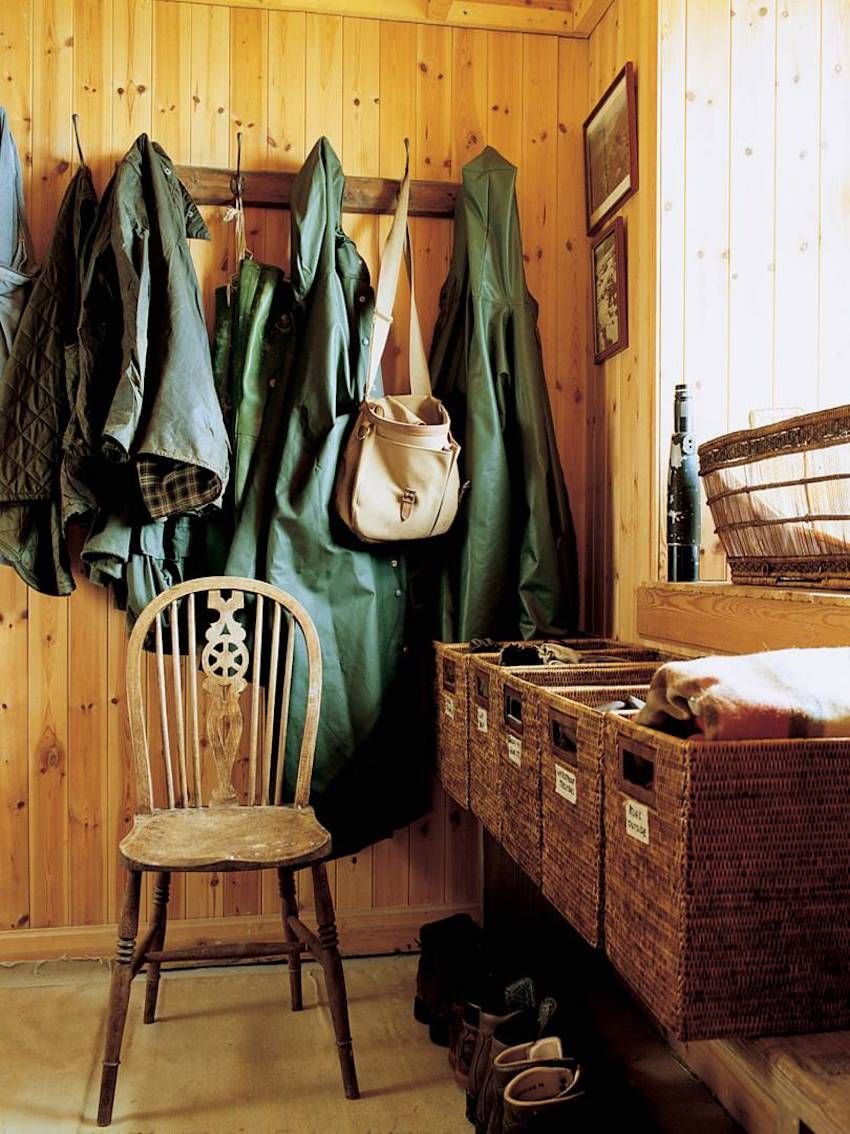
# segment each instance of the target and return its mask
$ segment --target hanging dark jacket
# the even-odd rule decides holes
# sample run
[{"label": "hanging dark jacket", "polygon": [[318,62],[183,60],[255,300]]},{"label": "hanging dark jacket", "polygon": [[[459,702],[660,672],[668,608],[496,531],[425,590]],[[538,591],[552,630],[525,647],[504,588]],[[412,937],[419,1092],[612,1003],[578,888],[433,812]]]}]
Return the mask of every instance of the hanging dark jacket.
[{"label": "hanging dark jacket", "polygon": [[[241,358],[236,386],[222,375],[219,385],[229,385],[240,432],[236,439],[240,486],[234,536],[227,562],[227,573],[260,578],[280,586],[302,602],[315,622],[322,648],[323,689],[311,798],[321,819],[332,832],[335,854],[350,853],[410,821],[426,805],[426,770],[422,750],[425,735],[408,670],[413,654],[405,652],[408,613],[405,559],[394,549],[366,548],[354,542],[332,511],[333,490],[340,453],[364,392],[374,299],[366,266],[339,224],[345,177],[327,138],[319,140],[293,184],[291,203],[291,285],[272,269],[243,264],[237,311],[216,339],[230,341],[229,352],[217,352],[221,374],[230,366],[225,355]],[[307,664],[296,651],[291,738],[297,742],[304,709]],[[297,762],[296,742],[286,749],[286,784],[291,793]],[[258,406],[263,406],[259,438],[251,436]]]},{"label": "hanging dark jacket", "polygon": [[23,314],[0,384],[0,552],[29,586],[49,595],[67,595],[74,589],[61,514],[60,477],[64,437],[76,391],[78,372],[77,331],[80,287],[84,249],[95,219],[97,202],[89,168],[80,166],[68,187],[59,208],[53,237]]},{"label": "hanging dark jacket", "polygon": [[63,515],[93,514],[93,527],[82,551],[94,582],[115,581],[119,598],[133,614],[162,588],[182,579],[189,540],[189,519],[219,502],[228,478],[227,439],[213,380],[209,347],[200,293],[186,238],[210,237],[194,201],[174,173],[168,154],[142,134],[122,159],[104,195],[84,274],[79,330],[80,378],[66,449],[63,480]]},{"label": "hanging dark jacket", "polygon": [[537,327],[537,304],[526,287],[515,191],[516,169],[489,146],[463,169],[463,183],[456,209],[453,259],[441,296],[430,361],[433,389],[449,408],[453,431],[462,445],[462,477],[471,483],[461,512],[444,548],[437,635],[447,641],[466,641],[476,636],[501,639],[562,636],[576,629],[578,584],[574,531],[552,423]]}]

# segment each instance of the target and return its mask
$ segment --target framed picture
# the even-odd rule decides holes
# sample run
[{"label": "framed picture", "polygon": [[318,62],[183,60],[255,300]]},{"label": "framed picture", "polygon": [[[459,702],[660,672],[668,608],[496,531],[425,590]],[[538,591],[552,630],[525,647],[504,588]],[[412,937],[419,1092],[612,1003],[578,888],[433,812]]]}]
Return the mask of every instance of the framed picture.
[{"label": "framed picture", "polygon": [[636,112],[636,87],[634,65],[628,61],[603,95],[583,125],[584,138],[587,228],[588,234],[596,231],[622,203],[636,192],[638,185],[637,119]]},{"label": "framed picture", "polygon": [[627,291],[625,245],[625,226],[622,218],[618,216],[613,225],[595,239],[591,246],[593,301],[593,331],[594,361],[598,364],[628,346]]}]

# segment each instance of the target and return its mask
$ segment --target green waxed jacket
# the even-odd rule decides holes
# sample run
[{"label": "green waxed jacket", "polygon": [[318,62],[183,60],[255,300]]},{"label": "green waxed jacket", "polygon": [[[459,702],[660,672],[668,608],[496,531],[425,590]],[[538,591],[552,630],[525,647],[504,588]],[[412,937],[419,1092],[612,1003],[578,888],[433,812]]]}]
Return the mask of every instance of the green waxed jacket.
[{"label": "green waxed jacket", "polygon": [[[410,821],[426,804],[425,734],[409,670],[417,651],[407,650],[410,619],[406,564],[398,551],[358,545],[334,516],[332,500],[339,455],[364,392],[374,298],[366,266],[340,224],[344,176],[337,157],[324,137],[314,147],[293,185],[291,204],[291,282],[277,269],[244,260],[228,306],[220,297],[214,355],[217,384],[231,429],[234,477],[221,525],[210,525],[213,562],[222,527],[233,526],[225,572],[268,580],[301,600],[315,622],[322,648],[323,690],[311,799],[333,836],[335,854],[351,853]],[[306,659],[296,651],[286,783],[291,797],[306,684]]]},{"label": "green waxed jacket", "polygon": [[560,636],[576,629],[578,585],[574,531],[554,434],[537,329],[537,304],[526,288],[515,191],[516,169],[489,146],[463,169],[463,184],[456,210],[453,261],[440,297],[440,313],[433,340],[430,363],[434,393],[448,405],[454,432],[462,446],[462,474],[471,485],[448,541],[442,574],[437,634],[445,641],[465,641],[482,635],[502,639]]}]

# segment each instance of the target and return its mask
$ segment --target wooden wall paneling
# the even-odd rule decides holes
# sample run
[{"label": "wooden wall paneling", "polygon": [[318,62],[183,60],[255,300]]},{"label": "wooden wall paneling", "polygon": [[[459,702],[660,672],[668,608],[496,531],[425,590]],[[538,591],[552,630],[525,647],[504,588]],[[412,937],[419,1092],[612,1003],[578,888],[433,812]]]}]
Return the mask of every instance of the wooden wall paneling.
[{"label": "wooden wall paneling", "polygon": [[[84,155],[91,170],[97,193],[101,195],[113,173],[114,159],[112,152],[112,123],[113,101],[111,86],[112,70],[112,0],[74,0],[74,44],[73,57],[74,71],[73,110],[79,114],[79,127]],[[74,148],[72,162],[76,166],[78,156]]]},{"label": "wooden wall paneling", "polygon": [[125,880],[118,850],[120,841],[130,828],[135,800],[135,793],[126,709],[126,654],[127,640],[126,617],[110,600],[107,605],[107,626],[105,640],[107,667],[107,686],[108,700],[106,720],[107,778],[107,808],[106,841],[107,883],[106,920],[111,923],[118,922]]},{"label": "wooden wall paneling", "polygon": [[107,748],[108,660],[103,646],[106,640],[109,593],[86,580],[74,554],[77,589],[67,602],[68,631],[70,656],[68,670],[68,739],[67,762],[68,803],[69,913],[71,924],[99,924],[105,922],[108,880],[107,861],[110,850],[107,846],[108,753]]},{"label": "wooden wall paneling", "polygon": [[113,148],[117,159],[127,151],[139,134],[152,132],[152,103],[151,96],[152,74],[153,0],[113,0],[113,84],[115,101],[113,111]]},{"label": "wooden wall paneling", "polygon": [[[230,15],[230,84],[229,107],[230,130],[229,143],[229,167],[235,170],[237,162],[237,134],[241,133],[242,166],[247,169],[265,167],[268,148],[268,77],[269,55],[268,14],[258,9],[232,9]],[[261,908],[261,874],[255,871],[222,873],[222,911],[225,916],[259,913]],[[266,210],[245,208],[246,243],[250,253],[260,262],[266,262]],[[240,790],[246,789],[249,734],[245,729],[242,736],[240,751],[234,770],[234,781]],[[249,711],[250,691],[246,690],[242,698],[243,715]]]},{"label": "wooden wall paneling", "polygon": [[27,210],[38,260],[42,258],[50,238],[56,214],[70,177],[70,146],[73,78],[73,7],[65,0],[33,0],[33,104],[32,149],[33,155],[32,196]]},{"label": "wooden wall paneling", "polygon": [[774,295],[774,240],[776,44],[776,0],[748,0],[736,8],[735,19],[731,19],[729,191],[729,345],[727,429],[747,428],[749,410],[769,406],[773,395]]},{"label": "wooden wall paneling", "polygon": [[[268,87],[268,141],[266,164],[269,169],[299,170],[306,154],[305,121],[306,61],[306,17],[304,13],[269,12]],[[266,255],[270,263],[289,268],[290,214],[282,210],[266,210]]]},{"label": "wooden wall paneling", "polygon": [[[685,310],[685,380],[693,387],[696,430],[701,440],[726,432],[728,396],[729,338],[728,284],[729,192],[728,177],[717,177],[717,170],[728,170],[729,156],[730,40],[729,19],[718,26],[718,9],[712,0],[689,0],[686,58],[686,126],[688,138],[700,141],[686,147],[686,189],[684,286],[687,299]],[[725,579],[725,559],[714,531],[709,511],[704,506],[702,516],[703,553],[700,570],[702,579]]]},{"label": "wooden wall paneling", "polygon": [[659,559],[658,578],[667,579],[666,539],[666,450],[673,426],[672,398],[675,386],[685,381],[684,358],[684,323],[685,295],[683,274],[685,249],[685,159],[686,141],[685,118],[685,59],[687,0],[661,0],[659,11],[659,44],[662,81],[658,93],[659,216],[658,277],[659,436],[661,441],[658,453],[656,490],[659,506],[657,540]]},{"label": "wooden wall paneling", "polygon": [[[168,807],[165,747],[165,734],[162,723],[156,656],[149,652],[143,660],[146,683],[146,728],[151,767],[154,807]],[[181,797],[178,767],[178,734],[176,724],[176,705],[171,674],[170,646],[166,637],[165,675],[166,687],[166,708],[168,728],[168,740],[175,797],[179,803]],[[173,874],[169,902],[169,918],[184,918],[186,909],[186,874],[179,872]],[[155,873],[149,872],[144,875],[143,889],[147,892],[148,901],[152,903],[156,877]]]},{"label": "wooden wall paneling", "polygon": [[772,405],[799,406],[810,411],[818,406],[817,360],[818,356],[820,139],[820,4],[806,3],[802,0],[779,0],[777,5],[775,122],[776,126],[774,292],[775,296],[773,353],[774,359]]},{"label": "wooden wall paneling", "polygon": [[18,3],[5,3],[0,10],[0,103],[5,107],[13,134],[19,151],[24,181],[25,201],[31,202],[32,168],[32,106],[33,96],[32,73],[33,43],[33,5],[29,1]]},{"label": "wooden wall paneling", "polygon": [[[412,176],[424,179],[453,180],[452,33],[449,29],[419,26],[417,32],[416,146],[412,158]],[[446,795],[435,781],[431,813],[410,826],[410,902],[414,904],[444,901]],[[411,222],[415,269],[418,280],[425,282],[417,288],[417,305],[427,351],[437,314],[439,289],[447,273],[452,244],[452,226],[438,220],[419,219]]]},{"label": "wooden wall paneling", "polygon": [[[345,19],[343,28],[342,137],[342,158],[346,176],[373,176],[378,173],[380,142],[380,24],[373,20]],[[336,903],[338,909],[368,909],[373,907],[373,879],[374,853],[372,847],[366,847],[355,855],[340,858],[336,864]],[[345,214],[343,228],[355,242],[359,252],[368,265],[372,279],[376,282],[380,258],[380,220],[376,216]]]},{"label": "wooden wall paneling", "polygon": [[523,40],[521,35],[489,32],[488,38],[487,105],[488,109],[487,126],[488,143],[498,150],[507,160],[519,167],[522,163],[524,64]]},{"label": "wooden wall paneling", "polygon": [[[192,6],[190,82],[192,113],[190,137],[192,163],[226,168],[230,160],[230,13],[226,7],[209,5]],[[212,328],[214,321],[214,289],[227,281],[231,271],[230,249],[232,242],[232,226],[228,227],[223,220],[221,208],[200,207],[211,236],[210,241],[192,241],[190,245],[195,266],[202,285],[207,326]]]},{"label": "wooden wall paneling", "polygon": [[0,707],[0,930],[25,929],[30,922],[30,866],[29,851],[30,799],[28,774],[27,683],[22,677],[28,670],[28,590],[9,566],[0,569]]},{"label": "wooden wall paneling", "polygon": [[342,153],[342,139],[343,20],[340,16],[308,14],[306,18],[306,78],[307,82],[306,115],[306,143],[308,152],[322,135],[326,135],[338,156]]},{"label": "wooden wall paneling", "polygon": [[589,375],[589,262],[585,229],[584,198],[574,184],[574,171],[583,169],[583,136],[581,127],[586,107],[588,43],[559,40],[558,47],[557,207],[556,256],[557,304],[555,393],[552,409],[577,540],[580,592],[579,624],[584,625],[588,608],[589,578],[587,560],[589,547],[586,499],[588,486],[586,478],[587,446],[585,423]]},{"label": "wooden wall paneling", "polygon": [[191,155],[192,105],[191,101],[192,9],[189,5],[172,0],[155,0],[153,19],[153,135],[175,163],[189,162]]},{"label": "wooden wall paneling", "polygon": [[[419,143],[416,126],[417,104],[417,30],[415,25],[382,21],[380,25],[380,115],[379,174],[383,177],[400,178],[404,167],[404,137],[410,138],[411,162],[415,168]],[[400,274],[394,318],[382,360],[382,377],[386,392],[406,392],[409,388],[407,371],[409,355],[409,290],[406,272]],[[379,227],[381,243],[385,242],[390,226],[390,217],[381,218]]]},{"label": "wooden wall paneling", "polygon": [[64,599],[45,596],[31,590],[28,607],[28,722],[30,826],[29,831],[30,887],[30,926],[35,927],[69,925],[68,852],[69,804],[67,770],[68,742],[68,602]]},{"label": "wooden wall paneling", "polygon": [[847,186],[850,173],[850,133],[847,128],[847,108],[850,103],[850,4],[845,0],[822,0],[821,48],[822,52],[821,87],[820,284],[818,373],[820,377],[819,402],[822,407],[848,403],[847,376],[850,365],[850,321],[847,317],[846,289],[847,251],[850,246],[850,212],[847,201]]}]

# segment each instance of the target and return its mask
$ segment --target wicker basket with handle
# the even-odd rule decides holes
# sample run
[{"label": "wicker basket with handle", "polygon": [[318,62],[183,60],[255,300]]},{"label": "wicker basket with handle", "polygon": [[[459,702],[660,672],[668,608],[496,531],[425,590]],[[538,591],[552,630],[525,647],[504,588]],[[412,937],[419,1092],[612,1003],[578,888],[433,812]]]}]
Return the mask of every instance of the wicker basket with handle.
[{"label": "wicker basket with handle", "polygon": [[716,530],[728,558],[733,582],[764,585],[791,584],[844,590],[850,583],[850,404],[718,437],[699,446],[700,470]]}]

